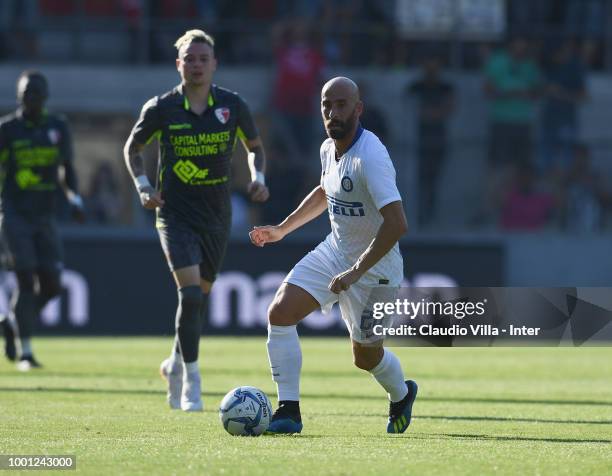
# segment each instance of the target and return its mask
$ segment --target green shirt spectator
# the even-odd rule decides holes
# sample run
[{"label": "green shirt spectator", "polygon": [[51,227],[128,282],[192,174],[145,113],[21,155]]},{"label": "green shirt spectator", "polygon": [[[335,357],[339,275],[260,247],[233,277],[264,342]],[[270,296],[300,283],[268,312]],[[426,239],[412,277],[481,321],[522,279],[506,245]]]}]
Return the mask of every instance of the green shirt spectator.
[{"label": "green shirt spectator", "polygon": [[535,101],[541,78],[539,69],[535,62],[525,55],[525,46],[516,41],[508,51],[502,50],[492,55],[485,67],[486,83],[486,89],[491,99],[490,108],[490,117],[493,122],[527,123],[533,120],[535,112]]}]

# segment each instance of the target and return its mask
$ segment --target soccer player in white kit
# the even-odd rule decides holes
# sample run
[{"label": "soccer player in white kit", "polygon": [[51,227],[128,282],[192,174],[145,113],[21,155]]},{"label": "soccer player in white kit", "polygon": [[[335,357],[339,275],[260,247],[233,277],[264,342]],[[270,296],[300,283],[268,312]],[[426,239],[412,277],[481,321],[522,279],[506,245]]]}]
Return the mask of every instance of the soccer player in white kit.
[{"label": "soccer player in white kit", "polygon": [[250,233],[251,240],[257,247],[278,241],[291,232],[328,210],[332,233],[293,268],[280,287],[268,311],[269,322],[267,347],[273,379],[277,383],[279,406],[272,419],[268,433],[300,433],[303,427],[299,405],[299,382],[302,359],[296,324],[317,308],[327,310],[337,301],[351,337],[355,366],[369,372],[388,393],[390,403],[387,433],[403,433],[410,423],[412,408],[418,388],[413,380],[405,380],[399,359],[388,349],[383,347],[383,340],[372,333],[371,305],[376,301],[393,301],[403,278],[403,264],[397,240],[407,231],[406,219],[395,180],[395,171],[386,148],[373,133],[362,128],[359,122],[363,107],[356,84],[348,78],[336,77],[326,83],[321,91],[321,109],[324,125],[329,138],[324,141],[320,149],[322,172],[320,183],[283,222],[275,226],[255,227]]}]

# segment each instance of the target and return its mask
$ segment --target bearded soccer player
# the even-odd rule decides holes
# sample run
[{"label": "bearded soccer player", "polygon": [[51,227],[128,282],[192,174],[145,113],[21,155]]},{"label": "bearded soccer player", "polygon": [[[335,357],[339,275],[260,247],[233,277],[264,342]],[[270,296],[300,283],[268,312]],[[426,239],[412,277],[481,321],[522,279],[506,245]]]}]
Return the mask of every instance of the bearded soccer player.
[{"label": "bearded soccer player", "polygon": [[303,427],[299,404],[299,383],[302,358],[296,325],[315,309],[327,309],[337,301],[351,337],[355,365],[371,374],[388,394],[390,403],[387,433],[403,433],[410,424],[412,409],[418,387],[413,380],[405,380],[399,360],[372,331],[371,307],[374,301],[394,301],[403,276],[403,263],[397,242],[408,228],[395,178],[395,171],[386,148],[374,134],[360,126],[359,119],[363,107],[356,84],[348,78],[337,77],[324,84],[321,95],[321,112],[328,137],[320,148],[322,171],[320,183],[283,222],[275,226],[255,227],[250,234],[251,240],[257,247],[282,240],[285,236],[327,210],[331,224],[331,234],[292,269],[279,289],[268,311],[269,326],[267,347],[273,379],[277,383],[279,406],[273,417],[268,431],[272,433],[300,433]]},{"label": "bearded soccer player", "polygon": [[19,107],[15,112],[0,119],[0,148],[1,188],[0,202],[1,228],[10,267],[16,272],[17,288],[12,300],[10,312],[14,319],[2,316],[1,322],[5,339],[5,352],[10,361],[16,358],[15,338],[19,352],[18,369],[25,371],[42,366],[33,355],[31,339],[37,317],[48,302],[61,293],[62,248],[55,220],[57,187],[62,188],[78,220],[83,220],[83,202],[77,191],[77,181],[72,162],[72,142],[67,123],[62,117],[46,112],[45,103],[49,94],[48,82],[45,76],[37,71],[24,71],[17,80],[17,96]]},{"label": "bearded soccer player", "polygon": [[[213,38],[201,30],[189,30],[174,43],[178,51],[176,66],[181,78],[181,84],[165,94],[150,99],[144,106],[124,149],[125,162],[132,176],[143,207],[157,210],[156,225],[164,253],[178,289],[178,307],[176,315],[176,336],[171,356],[162,362],[160,371],[168,384],[168,402],[171,408],[200,412],[203,408],[201,397],[201,381],[198,364],[199,344],[203,315],[207,307],[207,299],[225,253],[231,226],[230,176],[232,153],[239,138],[248,152],[252,182],[247,186],[251,201],[262,202],[268,199],[269,193],[264,180],[265,152],[247,105],[239,95],[212,83],[217,64]],[[141,151],[153,138],[159,142],[159,161],[156,187],[152,186],[146,175]]]}]

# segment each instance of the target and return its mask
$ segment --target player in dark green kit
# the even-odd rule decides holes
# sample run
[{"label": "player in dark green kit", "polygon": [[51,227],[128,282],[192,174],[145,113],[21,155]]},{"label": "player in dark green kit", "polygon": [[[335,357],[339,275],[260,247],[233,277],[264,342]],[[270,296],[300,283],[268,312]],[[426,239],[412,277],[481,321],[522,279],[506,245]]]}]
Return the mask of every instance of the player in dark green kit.
[{"label": "player in dark green kit", "polygon": [[19,107],[15,112],[0,119],[0,166],[1,172],[0,212],[3,240],[8,252],[9,263],[17,277],[17,290],[11,302],[11,312],[14,316],[14,324],[5,317],[2,322],[6,343],[5,350],[7,355],[12,361],[16,356],[15,345],[12,341],[16,329],[20,352],[18,368],[24,370],[41,366],[33,356],[30,340],[36,318],[47,303],[61,292],[62,249],[55,222],[57,186],[62,187],[78,218],[83,219],[82,200],[77,191],[77,180],[72,164],[72,142],[67,123],[63,118],[48,113],[44,107],[48,94],[48,82],[40,72],[26,71],[20,75],[17,84],[17,95]]},{"label": "player in dark green kit", "polygon": [[[133,178],[143,207],[157,210],[156,225],[164,252],[178,289],[178,304],[175,342],[171,356],[162,362],[160,371],[168,383],[168,402],[171,408],[192,411],[202,410],[201,390],[198,356],[202,317],[207,305],[207,298],[224,257],[231,225],[230,175],[232,152],[239,139],[248,151],[252,181],[247,188],[252,201],[262,202],[268,199],[269,193],[264,180],[265,159],[263,146],[246,104],[237,94],[212,84],[216,63],[213,38],[201,30],[190,30],[175,42],[178,53],[176,64],[182,83],[163,95],[154,97],[145,104],[124,149],[125,162]],[[158,174],[155,189],[146,177],[141,152],[145,145],[156,138],[159,144]]]}]

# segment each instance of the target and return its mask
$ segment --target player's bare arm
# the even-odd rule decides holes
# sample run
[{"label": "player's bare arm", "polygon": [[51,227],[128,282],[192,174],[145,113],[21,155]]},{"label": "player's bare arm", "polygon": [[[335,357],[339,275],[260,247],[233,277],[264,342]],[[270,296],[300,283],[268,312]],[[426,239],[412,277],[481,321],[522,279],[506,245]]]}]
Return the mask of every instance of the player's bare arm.
[{"label": "player's bare arm", "polygon": [[320,185],[311,191],[307,196],[295,210],[284,220],[279,225],[256,227],[249,233],[250,238],[253,244],[262,248],[266,243],[276,242],[281,240],[288,234],[302,226],[317,217],[327,209],[327,200],[323,189]]},{"label": "player's bare arm", "polygon": [[265,183],[265,166],[266,162],[263,144],[259,136],[251,140],[245,140],[243,144],[248,153],[248,164],[251,176],[251,181],[247,187],[247,191],[252,201],[257,202],[265,202],[269,197],[269,191]]},{"label": "player's bare arm", "polygon": [[376,236],[365,251],[360,256],[354,266],[333,278],[328,288],[336,294],[345,291],[390,251],[395,244],[407,231],[407,221],[403,209],[401,200],[389,204],[383,207],[380,212],[383,217],[383,222],[380,227]]},{"label": "player's bare arm", "polygon": [[147,209],[153,209],[164,206],[164,202],[159,191],[156,190],[150,183],[145,173],[144,160],[142,156],[142,151],[145,145],[137,143],[131,135],[124,146],[124,159],[127,167],[137,188],[142,206]]}]

